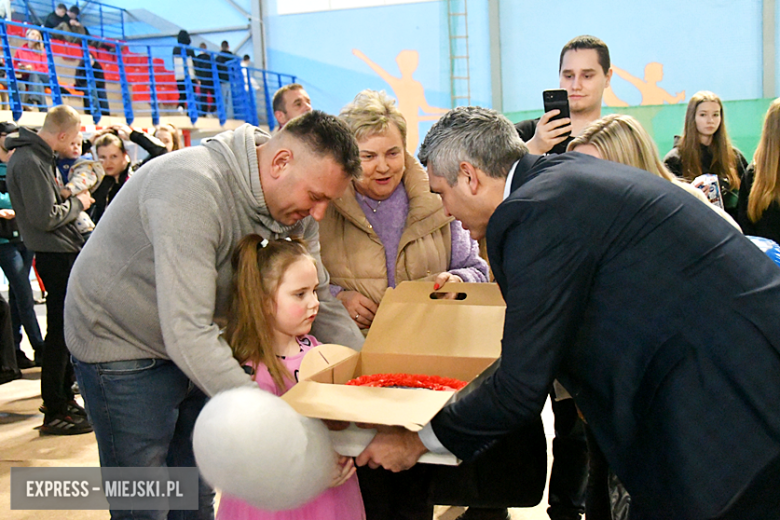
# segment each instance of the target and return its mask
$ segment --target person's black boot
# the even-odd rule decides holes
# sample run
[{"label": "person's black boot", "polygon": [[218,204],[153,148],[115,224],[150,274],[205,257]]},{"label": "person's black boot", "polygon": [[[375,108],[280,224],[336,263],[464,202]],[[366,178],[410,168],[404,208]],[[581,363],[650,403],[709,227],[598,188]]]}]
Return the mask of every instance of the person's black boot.
[{"label": "person's black boot", "polygon": [[25,353],[21,350],[17,349],[16,352],[17,367],[21,370],[32,368],[36,366],[34,362],[27,357]]}]

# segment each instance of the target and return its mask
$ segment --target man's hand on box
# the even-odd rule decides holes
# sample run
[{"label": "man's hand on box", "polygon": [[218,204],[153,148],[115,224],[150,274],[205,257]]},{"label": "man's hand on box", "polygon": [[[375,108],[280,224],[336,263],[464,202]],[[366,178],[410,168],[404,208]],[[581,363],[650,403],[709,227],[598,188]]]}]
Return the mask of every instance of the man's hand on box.
[{"label": "man's hand on box", "polygon": [[401,427],[392,427],[380,426],[377,434],[371,442],[357,458],[356,462],[358,466],[367,465],[374,469],[382,467],[389,471],[398,472],[408,469],[415,465],[421,456],[428,451],[423,444],[416,432],[412,432]]},{"label": "man's hand on box", "polygon": [[354,460],[350,457],[342,456],[338,456],[337,463],[334,473],[334,477],[329,487],[337,487],[348,481],[356,472],[356,468],[354,464]]}]

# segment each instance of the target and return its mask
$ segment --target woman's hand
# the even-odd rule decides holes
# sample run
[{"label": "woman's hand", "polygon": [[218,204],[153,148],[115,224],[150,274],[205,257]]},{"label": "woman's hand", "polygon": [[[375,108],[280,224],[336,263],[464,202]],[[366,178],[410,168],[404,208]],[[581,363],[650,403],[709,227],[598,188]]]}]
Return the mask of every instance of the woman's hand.
[{"label": "woman's hand", "polygon": [[356,472],[356,468],[354,464],[354,460],[350,457],[340,456],[338,458],[334,477],[330,485],[331,488],[340,486],[349,480]]},{"label": "woman's hand", "polygon": [[462,278],[449,272],[445,271],[437,275],[434,281],[434,290],[437,290],[442,287],[447,283],[463,283]]},{"label": "woman's hand", "polygon": [[[436,291],[442,287],[447,283],[463,283],[463,279],[456,275],[446,271],[438,274],[434,282],[434,291]],[[437,293],[437,299],[455,299],[458,293],[454,292],[449,292],[445,293]]]},{"label": "woman's hand", "polygon": [[5,219],[12,219],[15,217],[15,213],[13,209],[0,209],[0,218]]},{"label": "woman's hand", "polygon": [[116,124],[111,127],[116,131],[118,135],[122,140],[129,141],[132,130],[129,126],[121,124]]},{"label": "woman's hand", "polygon": [[336,296],[342,303],[347,310],[350,316],[357,324],[361,329],[365,329],[369,328],[374,318],[378,306],[370,299],[356,291],[349,291],[343,290]]}]

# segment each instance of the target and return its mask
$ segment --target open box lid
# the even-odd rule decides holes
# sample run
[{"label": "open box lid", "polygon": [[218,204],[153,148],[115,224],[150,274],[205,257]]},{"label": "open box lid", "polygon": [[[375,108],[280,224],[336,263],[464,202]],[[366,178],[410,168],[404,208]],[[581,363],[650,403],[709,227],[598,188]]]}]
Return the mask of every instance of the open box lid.
[{"label": "open box lid", "polygon": [[[505,309],[505,304],[497,284],[483,283],[451,283],[434,292],[432,282],[403,282],[394,289],[389,288],[384,295],[363,347],[363,352],[420,355],[436,355],[466,357],[500,357]],[[466,294],[464,300],[431,299],[431,293],[451,292]]]},{"label": "open box lid", "polygon": [[355,362],[359,354],[350,348],[334,344],[324,344],[316,347],[306,354],[299,369],[299,382],[282,397],[299,413],[305,416],[326,419],[385,425],[402,426],[412,431],[420,430],[444,405],[454,393],[450,391],[422,392],[416,389],[401,389],[379,388],[326,384],[308,380],[314,376],[349,359]]},{"label": "open box lid", "polygon": [[299,413],[308,417],[363,423],[402,426],[412,431],[418,431],[433,418],[452,396],[456,392],[450,391],[428,391],[417,389],[381,388],[325,384],[302,379],[281,397]]}]

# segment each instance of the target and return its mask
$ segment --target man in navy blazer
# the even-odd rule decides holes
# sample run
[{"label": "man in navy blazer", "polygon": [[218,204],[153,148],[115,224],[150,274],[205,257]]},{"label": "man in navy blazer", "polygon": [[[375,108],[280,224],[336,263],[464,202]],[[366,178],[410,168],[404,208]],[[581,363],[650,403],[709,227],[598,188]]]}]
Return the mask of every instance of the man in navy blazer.
[{"label": "man in navy blazer", "polygon": [[441,194],[445,206],[477,239],[486,235],[491,266],[507,303],[500,368],[480,388],[444,408],[419,434],[396,428],[379,433],[357,461],[398,471],[414,464],[424,451],[450,451],[463,460],[472,459],[503,436],[539,415],[552,382],[556,377],[573,396],[612,467],[632,496],[632,519],[775,519],[780,517],[780,271],[770,259],[723,219],[673,184],[640,170],[575,153],[545,158],[528,154],[510,122],[493,110],[465,106],[449,112],[428,132],[419,157],[427,165],[432,190]]}]

